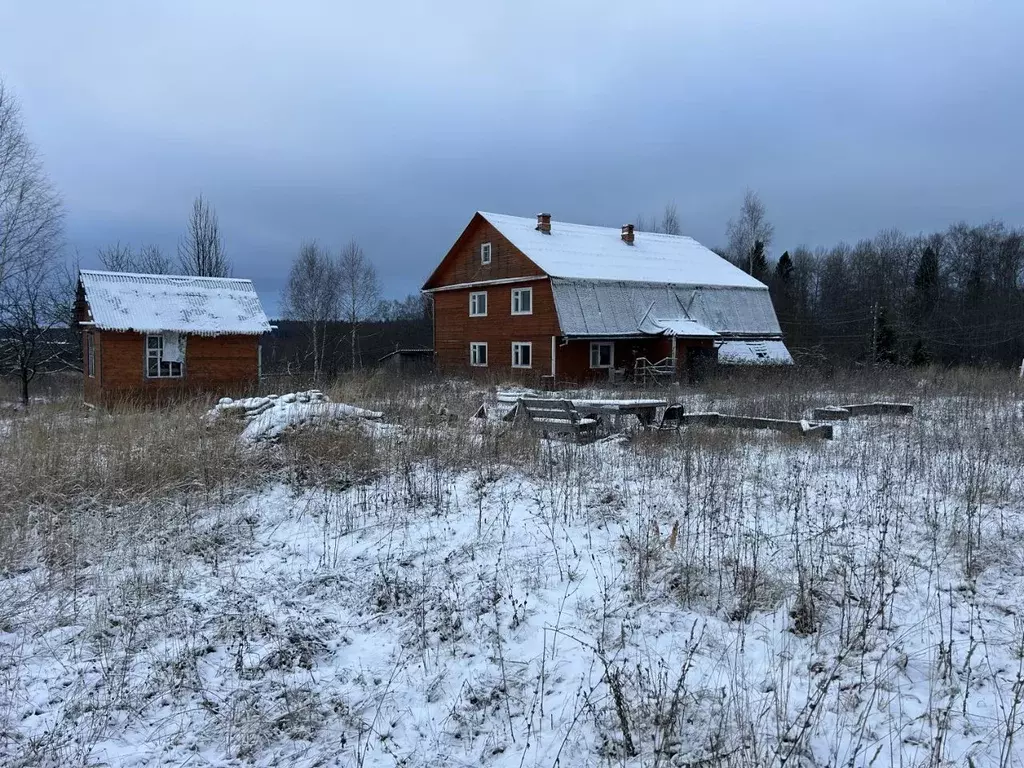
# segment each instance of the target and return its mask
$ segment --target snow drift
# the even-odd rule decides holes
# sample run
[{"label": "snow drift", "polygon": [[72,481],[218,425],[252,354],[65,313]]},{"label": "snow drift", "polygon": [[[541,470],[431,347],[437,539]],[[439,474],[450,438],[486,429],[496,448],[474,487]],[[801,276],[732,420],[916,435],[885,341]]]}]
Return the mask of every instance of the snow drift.
[{"label": "snow drift", "polygon": [[317,389],[303,392],[238,399],[222,398],[215,407],[208,412],[207,417],[214,420],[227,416],[234,416],[248,422],[240,437],[241,442],[252,444],[276,439],[285,431],[312,426],[337,426],[357,420],[379,421],[384,414],[346,404],[331,402],[328,397]]}]

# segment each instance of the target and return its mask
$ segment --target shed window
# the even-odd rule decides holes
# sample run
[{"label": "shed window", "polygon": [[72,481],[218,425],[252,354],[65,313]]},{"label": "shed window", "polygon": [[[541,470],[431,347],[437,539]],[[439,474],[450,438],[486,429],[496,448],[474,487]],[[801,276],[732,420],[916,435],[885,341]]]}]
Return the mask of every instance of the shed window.
[{"label": "shed window", "polygon": [[487,358],[487,343],[483,342],[474,342],[470,344],[470,361],[472,366],[477,367],[486,367],[488,363]]},{"label": "shed window", "polygon": [[590,367],[593,369],[613,367],[614,360],[613,349],[613,344],[609,342],[592,342],[590,348]]},{"label": "shed window", "polygon": [[516,315],[527,315],[532,314],[532,288],[523,288],[519,289],[513,289],[511,293],[511,314]]},{"label": "shed window", "polygon": [[512,368],[530,368],[532,364],[532,343],[528,342],[512,342]]},{"label": "shed window", "polygon": [[475,292],[470,293],[470,317],[481,317],[487,315],[487,291]]},{"label": "shed window", "polygon": [[[172,338],[168,338],[164,335],[152,334],[146,336],[146,378],[179,378],[183,376],[183,355],[180,348],[179,338],[177,334],[168,334]],[[179,345],[178,349],[171,349],[165,344],[171,340],[175,345]],[[172,361],[166,358],[177,358]]]},{"label": "shed window", "polygon": [[488,242],[481,245],[480,249],[481,265],[487,265],[491,263],[492,251],[491,243]]},{"label": "shed window", "polygon": [[86,335],[86,359],[87,373],[89,377],[95,377],[96,373],[95,360],[95,344],[94,333],[90,331]]}]

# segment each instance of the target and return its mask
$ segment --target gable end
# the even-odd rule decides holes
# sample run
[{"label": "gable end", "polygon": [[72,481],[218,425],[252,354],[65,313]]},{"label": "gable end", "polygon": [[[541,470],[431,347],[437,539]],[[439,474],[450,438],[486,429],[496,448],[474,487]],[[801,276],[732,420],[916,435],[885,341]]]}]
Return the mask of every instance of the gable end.
[{"label": "gable end", "polygon": [[[424,284],[421,290],[430,291],[450,286],[505,281],[527,278],[542,278],[547,275],[541,268],[514,245],[478,212],[477,212]],[[481,256],[481,248],[489,243],[489,262],[485,263]]]}]

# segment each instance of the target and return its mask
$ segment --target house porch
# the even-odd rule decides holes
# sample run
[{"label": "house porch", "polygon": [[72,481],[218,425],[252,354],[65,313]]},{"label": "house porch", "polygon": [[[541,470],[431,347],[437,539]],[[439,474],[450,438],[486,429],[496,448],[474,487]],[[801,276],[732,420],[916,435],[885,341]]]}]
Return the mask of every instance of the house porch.
[{"label": "house porch", "polygon": [[581,383],[612,380],[629,380],[641,383],[654,377],[673,380],[689,380],[698,375],[701,363],[714,359],[716,351],[713,339],[650,336],[646,337],[604,338],[577,338],[557,341],[555,380]]}]

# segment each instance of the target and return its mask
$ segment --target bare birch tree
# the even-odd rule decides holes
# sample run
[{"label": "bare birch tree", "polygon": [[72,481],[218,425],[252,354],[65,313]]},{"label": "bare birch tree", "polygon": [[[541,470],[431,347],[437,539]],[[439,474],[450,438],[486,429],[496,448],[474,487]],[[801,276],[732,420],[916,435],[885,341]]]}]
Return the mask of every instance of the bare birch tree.
[{"label": "bare birch tree", "polygon": [[642,214],[636,217],[635,230],[639,232],[648,232],[675,235],[682,235],[682,230],[676,204],[671,202],[666,204],[659,218],[657,214],[649,217]]},{"label": "bare birch tree", "polygon": [[119,240],[117,243],[100,248],[97,255],[104,269],[113,272],[135,272],[135,264],[134,253],[129,245],[122,245]]},{"label": "bare birch tree", "polygon": [[63,234],[63,208],[60,200],[45,175],[35,149],[24,131],[19,107],[13,95],[0,80],[0,285],[28,267],[41,254],[50,253]]},{"label": "bare birch tree", "polygon": [[343,320],[350,325],[351,369],[356,370],[360,364],[358,351],[357,334],[359,323],[374,313],[378,306],[380,292],[378,276],[375,268],[356,241],[352,240],[344,247],[339,256],[338,263],[341,315]]},{"label": "bare birch tree", "polygon": [[339,265],[314,241],[303,243],[291,268],[283,296],[282,311],[285,317],[302,323],[308,336],[313,365],[313,376],[318,382],[324,369],[328,323],[338,320],[340,303]]},{"label": "bare birch tree", "polygon": [[682,231],[676,205],[674,202],[666,204],[662,216],[659,229],[662,233],[672,235],[681,235]]},{"label": "bare birch tree", "polygon": [[170,274],[172,271],[172,264],[171,260],[158,245],[149,244],[141,247],[135,256],[136,268],[138,272],[145,274]]},{"label": "bare birch tree", "polygon": [[0,373],[15,376],[19,382],[22,405],[29,405],[30,386],[39,372],[49,367],[66,367],[73,347],[73,333],[69,328],[69,310],[74,295],[54,253],[40,255],[6,281],[0,290]]},{"label": "bare birch tree", "polygon": [[126,272],[146,274],[171,274],[171,261],[159,246],[150,244],[142,246],[139,250],[133,250],[130,245],[123,245],[118,242],[99,250],[98,255],[101,263],[106,270],[117,272]]},{"label": "bare birch tree", "polygon": [[180,267],[183,274],[210,277],[227,277],[230,273],[230,264],[226,256],[220,232],[217,214],[206,200],[200,195],[194,201],[185,235],[179,243],[178,252]]},{"label": "bare birch tree", "polygon": [[61,317],[54,312],[53,276],[59,259],[63,232],[63,206],[45,175],[35,150],[24,131],[18,106],[12,94],[0,80],[0,373],[17,373],[21,382],[22,402],[28,403],[29,384],[44,361],[46,330]]},{"label": "bare birch tree", "polygon": [[759,241],[762,245],[763,252],[767,252],[771,244],[774,233],[774,226],[768,221],[765,206],[755,191],[748,189],[745,193],[739,216],[735,219],[730,219],[727,226],[728,250],[731,260],[739,266],[745,267],[748,273],[753,273],[756,247]]}]

